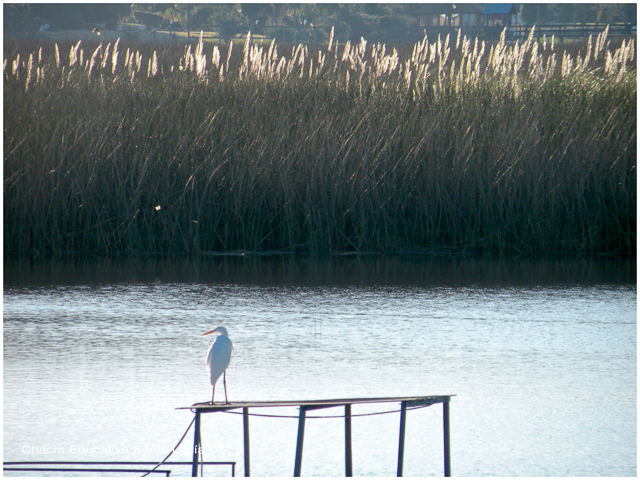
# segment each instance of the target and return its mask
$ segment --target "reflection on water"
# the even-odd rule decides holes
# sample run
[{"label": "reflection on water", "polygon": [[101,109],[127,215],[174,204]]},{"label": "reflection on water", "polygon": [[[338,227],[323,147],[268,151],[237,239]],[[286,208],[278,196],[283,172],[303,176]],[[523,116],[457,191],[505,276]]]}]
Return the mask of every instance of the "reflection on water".
[{"label": "reflection on water", "polygon": [[[236,347],[226,378],[232,400],[298,399],[455,394],[451,407],[453,471],[454,475],[588,476],[636,474],[636,260],[571,259],[567,260],[402,259],[346,258],[327,260],[276,258],[213,257],[199,260],[4,262],[4,460],[159,460],[174,446],[191,420],[191,413],[174,409],[211,398],[203,361],[210,339],[198,336],[218,325],[225,325]],[[398,413],[353,419],[354,474],[394,476],[398,433]],[[257,476],[292,475],[297,420],[251,417],[252,474]],[[409,476],[442,475],[441,406],[409,412],[404,472]],[[308,421],[303,464],[303,475],[343,476],[343,430],[339,418]],[[232,414],[211,414],[202,419],[205,460],[238,461],[238,475],[242,474],[242,419]],[[171,460],[190,460],[190,437]],[[212,467],[208,475],[228,475],[228,469]],[[354,407],[355,414],[387,407]],[[296,409],[269,413],[296,416]]]},{"label": "reflection on water", "polygon": [[499,286],[520,287],[570,285],[597,285],[602,284],[625,285],[636,283],[636,259],[605,259],[594,257],[578,257],[567,259],[537,259],[435,258],[426,260],[420,257],[387,258],[346,256],[324,260],[302,257],[214,256],[195,259],[159,259],[125,260],[102,259],[87,260],[71,258],[64,262],[49,261],[13,260],[4,264],[4,283],[9,286],[77,285],[168,282],[175,283],[210,283],[309,287],[316,286],[364,286],[387,285],[430,287],[447,286],[451,287],[466,286],[489,287]]}]

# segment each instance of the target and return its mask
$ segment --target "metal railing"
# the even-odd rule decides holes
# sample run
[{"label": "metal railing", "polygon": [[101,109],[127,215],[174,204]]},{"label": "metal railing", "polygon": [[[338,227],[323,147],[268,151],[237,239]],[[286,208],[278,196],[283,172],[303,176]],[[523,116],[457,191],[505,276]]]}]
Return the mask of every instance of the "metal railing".
[{"label": "metal railing", "polygon": [[[112,468],[118,466],[143,466],[147,465],[151,467],[158,465],[158,462],[100,462],[54,461],[48,462],[44,461],[32,462],[3,462],[3,471],[42,472],[66,472],[87,473],[91,472],[98,473],[138,473],[142,474],[147,473],[162,474],[168,477],[173,471],[164,469],[157,469],[150,472],[150,469],[130,468]],[[206,462],[199,462],[204,465],[227,465],[231,466],[231,476],[235,476],[235,470],[236,462]],[[193,462],[165,462],[161,465],[187,466],[191,466]],[[96,468],[102,466],[107,468]]]}]

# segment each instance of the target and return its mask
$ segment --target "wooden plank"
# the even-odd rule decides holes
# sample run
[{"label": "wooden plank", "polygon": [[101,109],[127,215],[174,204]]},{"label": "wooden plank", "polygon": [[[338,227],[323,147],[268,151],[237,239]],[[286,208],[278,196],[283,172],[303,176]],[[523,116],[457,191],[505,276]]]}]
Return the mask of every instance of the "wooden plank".
[{"label": "wooden plank", "polygon": [[439,396],[437,397],[428,397],[423,399],[415,400],[410,400],[406,401],[409,407],[428,406],[438,403],[444,403],[449,401],[449,396]]},{"label": "wooden plank", "polygon": [[179,407],[177,409],[197,409],[204,413],[207,411],[221,411],[241,408],[258,407],[299,407],[303,406],[317,408],[346,405],[347,404],[365,404],[399,402],[407,402],[407,406],[425,406],[448,401],[453,395],[434,395],[436,396],[410,397],[389,397],[367,398],[331,399],[307,400],[254,401],[234,402],[226,404],[212,404],[208,402],[197,403],[191,406]]}]

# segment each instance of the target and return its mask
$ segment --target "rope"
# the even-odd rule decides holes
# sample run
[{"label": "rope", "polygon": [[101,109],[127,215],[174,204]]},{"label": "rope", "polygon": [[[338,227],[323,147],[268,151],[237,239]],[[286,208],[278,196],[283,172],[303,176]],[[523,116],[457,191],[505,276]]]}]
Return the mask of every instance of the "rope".
[{"label": "rope", "polygon": [[195,415],[185,432],[182,437],[177,444],[163,460],[159,463],[152,469],[146,472],[142,477],[145,477],[154,471],[158,468],[165,462],[167,461],[169,457],[173,454],[180,445],[186,436],[191,427],[195,421]]},{"label": "rope", "polygon": [[[248,413],[249,416],[265,417],[270,418],[288,418],[297,419],[300,417],[297,415],[294,416],[290,415],[270,415],[264,414]],[[398,413],[402,410],[392,410],[390,411],[376,412],[372,413],[356,414],[352,414],[351,417],[359,417],[379,415],[394,413]],[[311,419],[342,418],[346,415],[332,415],[330,416],[305,416],[306,419]],[[424,408],[428,407],[428,405],[423,405],[421,406],[408,407],[407,410],[412,410]],[[223,413],[242,415],[242,412],[226,411],[226,409]]]}]

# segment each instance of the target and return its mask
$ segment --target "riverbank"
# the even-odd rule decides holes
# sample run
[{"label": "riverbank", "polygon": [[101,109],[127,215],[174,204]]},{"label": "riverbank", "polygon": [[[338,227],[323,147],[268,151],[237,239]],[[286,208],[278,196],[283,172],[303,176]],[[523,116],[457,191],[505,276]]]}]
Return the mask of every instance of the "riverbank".
[{"label": "riverbank", "polygon": [[445,251],[465,254],[634,253],[636,246],[636,94],[635,43],[609,44],[604,35],[581,46],[561,50],[551,42],[475,44],[463,38],[426,39],[410,51],[365,42],[317,48],[256,45],[149,50],[140,45],[108,44],[39,45],[5,42],[4,231],[5,253],[132,255],[143,253],[264,252],[327,254],[338,252],[407,254]]}]

